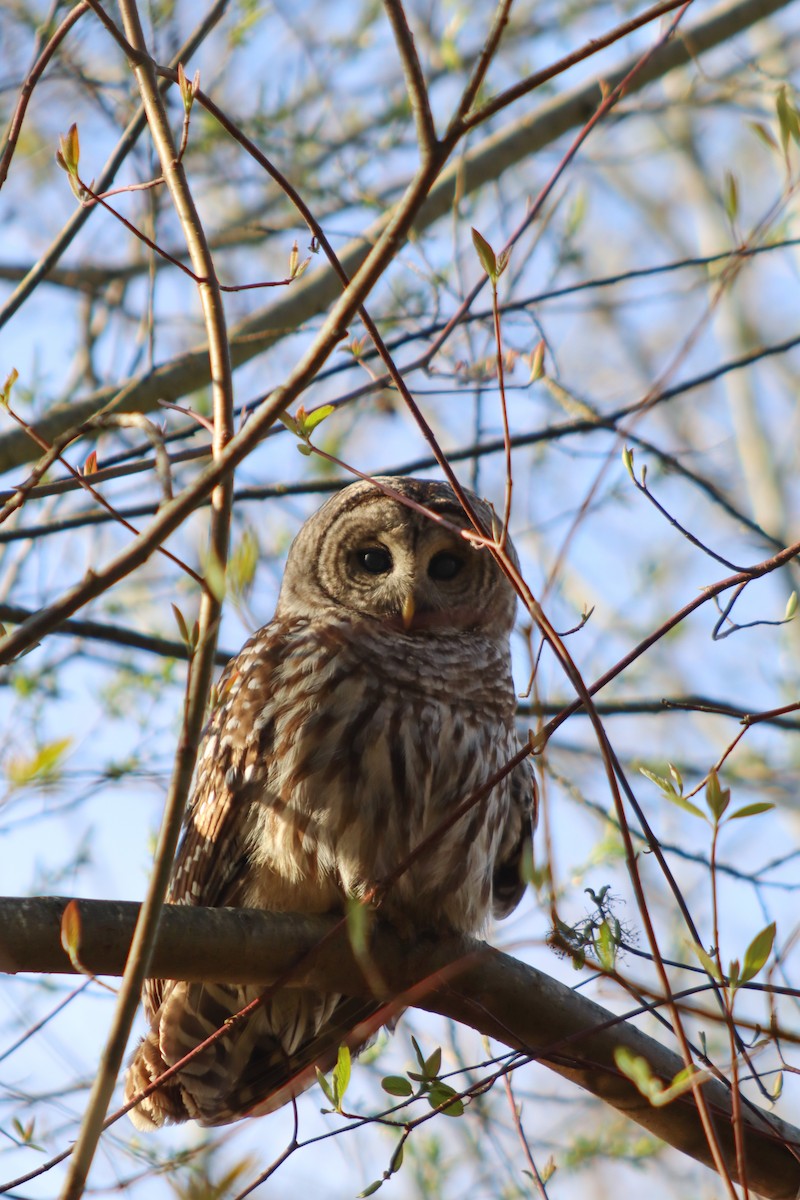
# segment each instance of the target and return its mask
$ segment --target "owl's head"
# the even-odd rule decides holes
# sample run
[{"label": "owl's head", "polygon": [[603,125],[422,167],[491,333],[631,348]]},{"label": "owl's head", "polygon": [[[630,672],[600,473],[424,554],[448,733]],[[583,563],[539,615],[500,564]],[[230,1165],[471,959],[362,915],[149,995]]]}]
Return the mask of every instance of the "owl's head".
[{"label": "owl's head", "polygon": [[[456,532],[380,491],[371,482],[357,482],[341,490],[303,525],[290,550],[276,614],[281,617],[321,615],[322,609],[379,619],[408,634],[479,631],[505,639],[513,626],[517,596],[488,551],[475,547]],[[472,528],[449,484],[437,481],[382,477],[379,481],[460,529]],[[488,532],[493,526],[490,506],[468,492],[474,510]]]}]

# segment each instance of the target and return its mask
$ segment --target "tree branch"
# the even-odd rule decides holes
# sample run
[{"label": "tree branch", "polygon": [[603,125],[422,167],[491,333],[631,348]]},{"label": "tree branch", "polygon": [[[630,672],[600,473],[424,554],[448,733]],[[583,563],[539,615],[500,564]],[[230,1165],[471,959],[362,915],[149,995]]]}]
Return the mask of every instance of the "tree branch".
[{"label": "tree branch", "polygon": [[[374,928],[368,971],[355,956],[344,932],[313,950],[337,922],[333,919],[245,910],[165,906],[149,970],[154,977],[269,984],[302,960],[292,975],[292,986],[326,988],[348,994],[372,994],[376,978],[385,981],[387,996],[399,996],[415,1006],[447,1016],[524,1053],[609,1104],[685,1154],[709,1166],[711,1159],[691,1093],[664,1107],[652,1107],[615,1065],[614,1052],[622,1047],[646,1059],[655,1074],[668,1083],[683,1066],[681,1058],[631,1025],[630,1018],[617,1016],[541,972],[470,937],[420,938],[412,946],[385,926]],[[0,898],[0,972],[75,973],[59,937],[66,898],[49,897],[32,899]],[[749,1185],[761,1195],[779,1200],[794,1200],[800,1188],[800,1130],[751,1105],[742,1113]],[[109,976],[122,973],[139,908],[136,903],[80,900],[79,905],[81,935],[79,959],[88,971]],[[715,1079],[702,1085],[726,1164],[735,1178],[735,1153],[729,1088]]]}]

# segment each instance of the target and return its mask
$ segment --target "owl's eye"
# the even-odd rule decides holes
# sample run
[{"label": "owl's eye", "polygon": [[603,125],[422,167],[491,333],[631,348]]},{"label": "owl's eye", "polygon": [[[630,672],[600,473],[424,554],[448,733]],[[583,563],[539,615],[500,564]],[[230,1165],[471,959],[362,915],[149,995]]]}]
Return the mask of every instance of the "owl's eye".
[{"label": "owl's eye", "polygon": [[392,568],[392,557],[387,549],[380,547],[373,547],[356,551],[356,560],[361,568],[372,575],[380,575],[388,573]]},{"label": "owl's eye", "polygon": [[464,564],[464,560],[461,556],[448,552],[441,552],[433,556],[428,567],[428,575],[432,580],[444,582],[452,580],[461,570]]}]

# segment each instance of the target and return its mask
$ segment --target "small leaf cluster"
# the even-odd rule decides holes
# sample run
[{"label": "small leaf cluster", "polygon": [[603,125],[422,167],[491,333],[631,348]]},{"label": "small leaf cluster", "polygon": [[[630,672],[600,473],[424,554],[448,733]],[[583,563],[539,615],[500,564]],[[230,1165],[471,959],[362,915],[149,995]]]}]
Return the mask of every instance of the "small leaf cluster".
[{"label": "small leaf cluster", "polygon": [[9,784],[14,788],[22,788],[33,783],[42,784],[52,784],[57,783],[62,773],[63,760],[72,745],[72,738],[66,737],[44,742],[30,755],[16,755],[7,762],[6,773]]},{"label": "small leaf cluster", "polygon": [[184,109],[187,116],[190,114],[195,98],[200,86],[200,70],[196,71],[192,80],[190,81],[186,74],[182,63],[179,63],[177,70],[179,88]]},{"label": "small leaf cluster", "polygon": [[299,279],[304,273],[310,262],[310,257],[306,257],[301,263],[299,260],[299,248],[298,243],[295,239],[290,252],[289,265],[289,280]]},{"label": "small leaf cluster", "polygon": [[426,1058],[423,1054],[417,1041],[412,1037],[412,1042],[417,1060],[418,1071],[409,1070],[406,1076],[387,1076],[382,1081],[382,1087],[388,1094],[400,1098],[418,1098],[425,1095],[432,1109],[440,1109],[446,1116],[459,1117],[464,1113],[464,1104],[454,1089],[440,1078],[442,1052],[439,1046]]},{"label": "small leaf cluster", "polygon": [[74,122],[67,132],[59,137],[59,148],[56,153],[56,162],[67,174],[71,189],[76,198],[82,203],[87,196],[87,192],[78,175],[80,156],[80,146],[77,126]]},{"label": "small leaf cluster", "polygon": [[287,413],[279,413],[279,418],[285,427],[295,434],[300,443],[297,448],[301,453],[307,456],[313,452],[313,447],[310,440],[311,434],[317,426],[329,416],[334,410],[334,406],[329,404],[320,407],[309,413],[300,405],[294,415]]},{"label": "small leaf cluster", "polygon": [[[426,1096],[431,1108],[442,1111],[446,1115],[453,1117],[462,1116],[465,1107],[455,1090],[440,1078],[442,1051],[438,1046],[427,1058],[423,1053],[416,1039],[412,1036],[411,1040],[413,1045],[419,1070],[409,1070],[406,1075],[393,1075],[382,1078],[382,1087],[390,1096],[411,1100]],[[359,1199],[374,1195],[399,1169],[403,1162],[404,1148],[410,1131],[408,1127],[394,1151],[388,1167],[381,1177],[370,1184],[359,1194]]]},{"label": "small leaf cluster", "polygon": [[623,464],[631,479],[637,487],[643,488],[646,486],[647,466],[643,466],[641,472],[641,479],[638,481],[635,474],[635,460],[633,447],[624,446],[622,452],[622,458]]},{"label": "small leaf cluster", "polygon": [[800,113],[790,85],[783,83],[777,89],[775,97],[775,109],[777,120],[780,144],[769,127],[762,121],[749,121],[749,126],[762,143],[770,150],[782,156],[788,169],[789,166],[789,153],[792,143],[800,146]]},{"label": "small leaf cluster", "polygon": [[16,1117],[13,1117],[11,1122],[16,1137],[7,1134],[10,1138],[18,1144],[44,1153],[44,1147],[38,1144],[35,1139],[35,1118],[32,1118],[24,1124]]},{"label": "small leaf cluster", "polygon": [[503,250],[498,256],[487,240],[473,227],[471,232],[473,243],[482,267],[491,281],[493,287],[496,287],[497,281],[506,269],[510,256],[510,249]]},{"label": "small leaf cluster", "polygon": [[746,805],[727,813],[731,797],[730,789],[722,789],[717,772],[713,768],[709,773],[706,784],[705,797],[708,814],[684,795],[683,781],[679,770],[673,764],[669,764],[670,779],[640,766],[640,773],[656,785],[665,797],[672,803],[695,816],[709,823],[715,829],[727,822],[760,814],[775,808],[772,802],[758,802]]},{"label": "small leaf cluster", "polygon": [[614,971],[624,932],[622,925],[613,912],[614,897],[610,894],[610,885],[605,885],[597,892],[590,888],[584,889],[594,904],[594,911],[573,926],[556,918],[554,927],[548,938],[549,945],[558,952],[569,955],[576,970],[584,968],[587,956],[591,956],[604,971]]},{"label": "small leaf cluster", "polygon": [[195,620],[191,628],[179,607],[172,602],[171,607],[177,623],[181,637],[188,650],[191,659],[196,651],[199,643],[199,620]]}]

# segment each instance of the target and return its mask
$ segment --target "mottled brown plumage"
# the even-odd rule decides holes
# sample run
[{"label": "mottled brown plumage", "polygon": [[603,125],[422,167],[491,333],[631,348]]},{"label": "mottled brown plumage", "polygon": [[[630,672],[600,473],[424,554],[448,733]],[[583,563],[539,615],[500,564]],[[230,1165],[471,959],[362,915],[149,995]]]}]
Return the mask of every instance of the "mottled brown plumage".
[{"label": "mottled brown plumage", "polygon": [[[253,636],[225,671],[201,753],[186,828],[174,869],[169,898],[173,903],[240,906],[306,913],[342,913],[348,897],[364,897],[517,751],[509,645],[516,604],[514,592],[488,552],[365,481],[345,488],[305,523],[290,549],[275,618]],[[328,1069],[341,1042],[373,1033],[378,1005],[367,1000],[286,988],[197,1057],[130,1114],[140,1129],[192,1118],[211,1126],[271,1111],[308,1086],[315,1066]],[[381,915],[409,937],[417,930],[479,932],[490,913],[503,917],[517,905],[524,889],[518,866],[531,835],[533,808],[530,770],[527,761],[513,771],[397,878],[382,900]],[[127,1096],[133,1096],[259,994],[259,987],[158,981],[147,985],[144,998],[151,1029],[135,1053],[127,1077]],[[461,529],[470,525],[448,484],[408,479],[382,479],[385,484]],[[489,507],[470,496],[487,531],[492,524]]]}]

